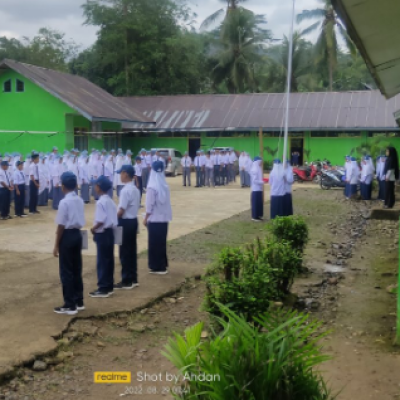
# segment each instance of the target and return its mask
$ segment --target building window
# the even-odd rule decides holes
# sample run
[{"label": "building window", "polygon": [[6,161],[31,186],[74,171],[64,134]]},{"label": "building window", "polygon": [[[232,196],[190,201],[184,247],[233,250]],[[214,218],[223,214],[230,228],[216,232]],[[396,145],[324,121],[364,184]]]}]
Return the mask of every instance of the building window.
[{"label": "building window", "polygon": [[172,138],[174,136],[172,132],[161,132],[156,135],[160,138]]},{"label": "building window", "polygon": [[188,133],[186,132],[174,132],[174,137],[179,138],[184,138],[188,137]]},{"label": "building window", "polygon": [[311,137],[318,138],[322,138],[326,137],[331,138],[357,138],[361,137],[361,133],[360,131],[352,132],[346,132],[326,131],[312,131],[311,133]]},{"label": "building window", "polygon": [[274,137],[277,138],[281,136],[282,136],[283,138],[284,134],[283,132],[263,132],[263,137],[270,138]]},{"label": "building window", "polygon": [[368,132],[368,137],[387,137],[391,138],[396,137],[400,137],[400,132]]},{"label": "building window", "polygon": [[18,79],[16,81],[16,91],[19,92],[24,92],[25,90],[25,86],[24,82]]},{"label": "building window", "polygon": [[79,128],[74,128],[74,148],[75,148],[81,151],[89,149],[88,148],[88,134],[87,136],[88,129],[86,128],[81,128],[77,127]]},{"label": "building window", "polygon": [[3,92],[8,93],[10,93],[12,90],[12,83],[10,78],[9,80],[5,81],[3,85]]},{"label": "building window", "polygon": [[115,150],[118,146],[118,142],[117,135],[104,136],[104,148],[108,151],[112,150],[113,149]]}]

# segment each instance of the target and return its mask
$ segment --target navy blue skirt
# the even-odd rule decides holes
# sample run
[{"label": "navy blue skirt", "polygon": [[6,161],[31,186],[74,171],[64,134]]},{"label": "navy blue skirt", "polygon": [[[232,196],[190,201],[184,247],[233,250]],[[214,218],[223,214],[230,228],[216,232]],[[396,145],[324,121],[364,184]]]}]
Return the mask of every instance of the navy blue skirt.
[{"label": "navy blue skirt", "polygon": [[90,199],[89,184],[87,183],[83,184],[81,184],[81,188],[80,193],[82,200],[87,203],[90,202]]},{"label": "navy blue skirt", "polygon": [[285,216],[289,216],[293,215],[293,211],[292,194],[290,193],[286,193],[283,197],[283,202],[284,214]]},{"label": "navy blue skirt", "polygon": [[148,265],[150,270],[155,271],[165,271],[168,267],[167,249],[167,245],[168,223],[166,222],[164,223],[150,222],[147,224],[148,232]]},{"label": "navy blue skirt", "polygon": [[385,180],[378,180],[379,185],[379,189],[378,200],[380,200],[384,201],[385,199]]},{"label": "navy blue skirt", "polygon": [[271,219],[273,219],[277,216],[285,216],[284,207],[284,196],[271,196],[270,201],[270,209]]},{"label": "navy blue skirt", "polygon": [[262,219],[264,214],[263,205],[263,192],[261,191],[252,191],[251,194],[251,203],[252,219]]},{"label": "navy blue skirt", "polygon": [[58,210],[59,203],[64,197],[61,187],[54,187],[53,190],[53,200],[52,207],[54,210]]},{"label": "navy blue skirt", "polygon": [[344,193],[345,197],[349,198],[350,196],[350,184],[348,183],[347,182],[344,189]]},{"label": "navy blue skirt", "polygon": [[350,197],[356,194],[357,194],[357,184],[350,184],[349,187],[350,185],[350,190],[349,195]]}]

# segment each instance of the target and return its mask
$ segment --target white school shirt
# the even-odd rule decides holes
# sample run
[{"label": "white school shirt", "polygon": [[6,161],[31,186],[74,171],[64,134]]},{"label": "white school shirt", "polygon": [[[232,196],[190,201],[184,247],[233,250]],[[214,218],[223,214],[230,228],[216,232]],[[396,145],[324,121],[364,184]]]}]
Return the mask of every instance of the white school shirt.
[{"label": "white school shirt", "polygon": [[81,229],[85,225],[84,206],[84,202],[74,191],[69,193],[60,201],[57,214],[55,221],[57,225],[63,225],[67,229]]},{"label": "white school shirt", "polygon": [[230,163],[230,158],[229,154],[226,154],[224,157],[224,163],[225,165],[229,165]]},{"label": "white school shirt", "polygon": [[216,166],[220,166],[221,162],[221,155],[219,154],[217,154],[213,157],[215,157],[214,161],[214,165]]},{"label": "white school shirt", "polygon": [[213,162],[214,166],[215,164],[215,156],[216,158],[215,154],[211,154],[210,157]]},{"label": "white school shirt", "polygon": [[292,186],[294,182],[293,171],[293,169],[290,165],[286,170],[286,174],[285,189],[287,194],[291,194],[292,192]]},{"label": "white school shirt", "polygon": [[134,167],[135,169],[135,175],[139,177],[142,177],[142,172],[143,168],[142,164],[140,164],[136,163]]},{"label": "white school shirt", "polygon": [[234,163],[237,159],[237,157],[235,153],[233,151],[232,154],[228,155],[230,164],[234,164]]},{"label": "white school shirt", "polygon": [[208,158],[206,156],[205,167],[210,169],[214,167],[214,164],[212,159],[210,158],[212,157]]},{"label": "white school shirt", "polygon": [[200,156],[196,156],[194,160],[194,163],[195,167],[199,167],[203,166],[201,164]]},{"label": "white school shirt", "polygon": [[12,185],[12,181],[10,172],[2,169],[0,169],[0,189],[4,189],[3,185],[1,185],[1,182],[4,182],[7,186],[11,186]]},{"label": "white school shirt", "polygon": [[206,165],[206,161],[207,157],[205,155],[201,155],[200,158],[200,166],[202,167]]},{"label": "white school shirt", "polygon": [[181,166],[184,168],[188,168],[192,165],[192,161],[190,157],[189,156],[187,157],[183,157],[181,160]]},{"label": "white school shirt", "polygon": [[140,192],[133,182],[130,182],[125,185],[121,191],[119,199],[118,211],[121,208],[125,210],[124,214],[122,215],[122,219],[133,219],[137,218],[138,213],[140,205]]},{"label": "white school shirt", "polygon": [[103,225],[94,232],[98,233],[103,233],[105,229],[113,228],[118,225],[117,210],[116,206],[113,200],[106,194],[103,194],[98,200],[96,204],[94,223],[95,226],[98,223],[103,223]]},{"label": "white school shirt", "polygon": [[35,180],[39,181],[39,164],[35,164],[33,161],[29,169],[29,176],[33,176]]},{"label": "white school shirt", "polygon": [[83,163],[79,168],[79,177],[78,177],[80,186],[82,183],[88,184],[89,182],[89,166],[87,163]]},{"label": "white school shirt", "polygon": [[147,167],[151,167],[152,161],[152,156],[150,155],[146,155],[145,158],[145,163]]},{"label": "white school shirt", "polygon": [[31,162],[30,161],[26,161],[24,164],[23,171],[24,171],[25,179],[25,184],[28,185],[29,185],[30,178],[29,174],[30,166]]},{"label": "white school shirt", "polygon": [[13,180],[15,185],[24,185],[25,183],[25,175],[23,171],[16,170],[14,173],[14,178]]}]

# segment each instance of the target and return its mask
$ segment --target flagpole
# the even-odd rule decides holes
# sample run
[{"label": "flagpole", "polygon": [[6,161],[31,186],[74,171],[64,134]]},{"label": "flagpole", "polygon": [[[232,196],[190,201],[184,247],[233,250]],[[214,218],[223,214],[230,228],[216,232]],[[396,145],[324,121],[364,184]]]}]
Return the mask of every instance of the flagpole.
[{"label": "flagpole", "polygon": [[284,131],[284,137],[283,158],[283,165],[285,165],[287,158],[288,137],[289,119],[290,96],[291,90],[292,65],[293,51],[293,33],[294,29],[295,7],[295,0],[293,0],[292,15],[291,27],[290,31],[289,40],[289,53],[288,58],[287,77],[287,81],[286,104],[285,116]]}]

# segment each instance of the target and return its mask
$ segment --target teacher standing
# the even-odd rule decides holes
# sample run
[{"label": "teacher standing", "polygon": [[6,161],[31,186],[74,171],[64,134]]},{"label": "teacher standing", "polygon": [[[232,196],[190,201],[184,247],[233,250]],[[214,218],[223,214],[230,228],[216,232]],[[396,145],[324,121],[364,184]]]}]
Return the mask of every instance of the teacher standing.
[{"label": "teacher standing", "polygon": [[148,257],[149,273],[163,275],[168,274],[167,243],[168,225],[172,218],[172,212],[170,198],[170,190],[165,178],[164,169],[164,163],[161,161],[155,161],[152,165],[150,176],[147,184],[146,207],[146,215],[143,223],[148,229]]}]

